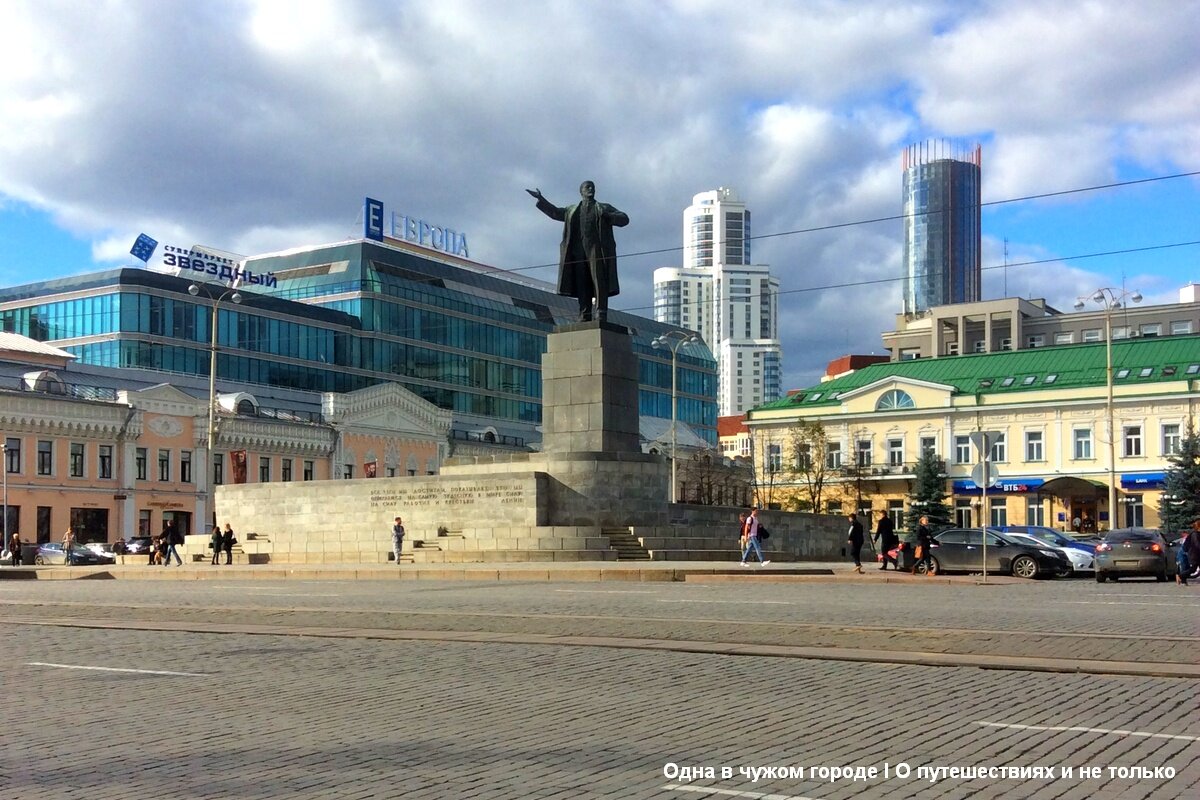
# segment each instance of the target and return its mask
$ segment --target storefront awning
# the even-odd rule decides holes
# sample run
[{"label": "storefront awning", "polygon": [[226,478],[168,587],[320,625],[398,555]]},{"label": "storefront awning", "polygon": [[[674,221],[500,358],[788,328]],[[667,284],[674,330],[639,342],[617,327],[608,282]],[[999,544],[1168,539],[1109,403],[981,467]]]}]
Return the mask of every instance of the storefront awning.
[{"label": "storefront awning", "polygon": [[1165,487],[1166,481],[1166,473],[1160,472],[1153,473],[1141,473],[1125,474],[1121,475],[1120,483],[1122,488],[1135,490],[1152,489],[1160,489]]},{"label": "storefront awning", "polygon": [[1050,495],[1061,498],[1074,498],[1078,499],[1093,498],[1101,498],[1107,491],[1107,486],[1100,482],[1076,477],[1064,476],[1044,482],[1036,491],[1041,495]]}]

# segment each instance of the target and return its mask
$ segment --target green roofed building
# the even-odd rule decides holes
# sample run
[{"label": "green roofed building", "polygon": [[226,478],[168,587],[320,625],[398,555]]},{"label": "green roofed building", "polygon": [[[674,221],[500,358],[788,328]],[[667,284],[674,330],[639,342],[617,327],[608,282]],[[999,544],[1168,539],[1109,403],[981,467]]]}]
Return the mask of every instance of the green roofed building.
[{"label": "green roofed building", "polygon": [[[1195,420],[1200,378],[1200,335],[1120,340],[1112,344],[1112,399],[1110,404],[1105,343],[878,363],[840,375],[749,411],[747,422],[755,438],[758,479],[766,502],[785,507],[807,507],[814,503],[833,513],[855,509],[889,512],[900,525],[916,462],[923,452],[934,451],[944,462],[957,525],[1033,524],[1065,530],[1094,521],[1098,528],[1159,524],[1158,507],[1170,456]],[[969,437],[973,431],[996,432],[991,450],[993,479],[987,490],[987,509],[979,507],[983,488],[971,477],[980,457]],[[1116,512],[1109,508],[1109,484],[1116,485]]]}]

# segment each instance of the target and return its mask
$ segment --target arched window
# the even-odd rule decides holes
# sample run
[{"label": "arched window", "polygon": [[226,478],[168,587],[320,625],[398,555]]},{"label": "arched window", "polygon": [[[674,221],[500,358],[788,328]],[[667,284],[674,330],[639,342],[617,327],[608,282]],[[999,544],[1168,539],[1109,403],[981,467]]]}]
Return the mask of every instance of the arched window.
[{"label": "arched window", "polygon": [[876,405],[877,411],[915,408],[915,404],[910,395],[901,390],[894,389],[882,394]]}]

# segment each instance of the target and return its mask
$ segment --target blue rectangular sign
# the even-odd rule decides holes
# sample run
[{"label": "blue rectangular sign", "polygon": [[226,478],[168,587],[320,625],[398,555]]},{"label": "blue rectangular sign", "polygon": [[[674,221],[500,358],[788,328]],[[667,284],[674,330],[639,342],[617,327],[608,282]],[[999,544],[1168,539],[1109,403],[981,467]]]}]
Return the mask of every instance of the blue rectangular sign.
[{"label": "blue rectangular sign", "polygon": [[135,257],[144,262],[148,262],[157,248],[158,242],[142,232],[137,238],[130,252]]},{"label": "blue rectangular sign", "polygon": [[364,204],[364,238],[382,242],[384,237],[384,207],[382,202],[366,197]]}]

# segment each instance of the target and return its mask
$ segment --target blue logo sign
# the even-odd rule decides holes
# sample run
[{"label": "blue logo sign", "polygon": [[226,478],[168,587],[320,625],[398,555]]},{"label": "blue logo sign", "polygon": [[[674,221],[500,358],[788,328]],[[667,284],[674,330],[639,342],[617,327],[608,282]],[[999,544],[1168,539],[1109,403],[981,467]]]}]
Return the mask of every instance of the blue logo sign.
[{"label": "blue logo sign", "polygon": [[364,207],[364,238],[382,242],[384,234],[383,225],[384,206],[382,202],[366,197]]},{"label": "blue logo sign", "polygon": [[158,242],[142,232],[137,238],[130,252],[136,258],[144,262],[148,262],[157,248]]}]

